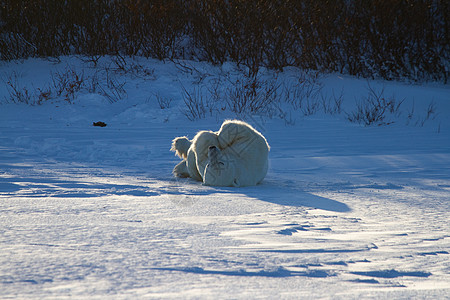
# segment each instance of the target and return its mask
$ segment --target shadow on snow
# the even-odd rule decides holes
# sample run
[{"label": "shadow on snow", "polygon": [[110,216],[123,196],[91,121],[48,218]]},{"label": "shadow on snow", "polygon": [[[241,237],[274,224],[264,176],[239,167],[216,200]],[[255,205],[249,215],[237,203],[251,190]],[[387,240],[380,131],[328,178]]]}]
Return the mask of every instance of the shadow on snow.
[{"label": "shadow on snow", "polygon": [[297,187],[294,183],[284,183],[276,181],[266,180],[261,183],[262,184],[256,186],[243,188],[237,191],[242,192],[250,197],[275,204],[287,206],[307,207],[335,212],[349,212],[352,210],[345,203],[319,196],[302,190],[301,187]]},{"label": "shadow on snow", "polygon": [[174,178],[170,179],[166,178],[160,178],[158,179],[168,181],[169,185],[161,188],[158,192],[162,194],[196,196],[205,196],[218,193],[227,194],[242,194],[251,198],[279,205],[299,207],[307,207],[335,212],[351,212],[351,208],[344,203],[312,194],[308,192],[302,191],[300,187],[297,187],[293,184],[279,183],[275,181],[263,181],[260,185],[254,186],[237,188],[231,187],[214,187],[204,186],[199,182],[189,178]]},{"label": "shadow on snow", "polygon": [[335,212],[349,212],[351,209],[344,203],[323,197],[304,191],[293,183],[289,183],[265,180],[262,184],[256,186],[239,188],[215,187],[206,187],[195,181],[190,179],[152,178],[160,182],[164,185],[156,188],[149,186],[148,183],[141,183],[132,185],[124,184],[87,182],[79,178],[74,177],[66,180],[57,178],[51,174],[46,174],[42,176],[31,176],[26,178],[20,177],[0,177],[0,196],[7,196],[18,194],[23,197],[51,197],[84,198],[111,195],[121,196],[121,195],[141,197],[148,197],[166,194],[173,195],[186,195],[205,196],[218,193],[229,194],[237,193],[246,195],[251,198],[279,205],[301,207],[307,207]]},{"label": "shadow on snow", "polygon": [[84,198],[97,197],[109,195],[124,196],[142,196],[146,197],[159,195],[158,193],[151,190],[146,185],[129,185],[109,183],[105,184],[101,183],[92,183],[74,180],[62,180],[51,177],[42,176],[35,178],[29,177],[27,178],[13,177],[0,178],[0,196],[9,196],[15,194],[19,194],[23,197],[30,197],[34,198],[45,197],[68,198]]},{"label": "shadow on snow", "polygon": [[260,271],[254,271],[238,270],[234,271],[220,270],[206,270],[202,268],[196,267],[188,267],[186,268],[151,268],[155,270],[182,272],[187,273],[209,275],[239,276],[244,277],[262,277],[279,278],[300,276],[307,277],[320,278],[324,278],[329,277],[334,275],[326,271],[320,270],[294,271],[290,271],[280,266],[277,270],[271,271],[262,270]]}]

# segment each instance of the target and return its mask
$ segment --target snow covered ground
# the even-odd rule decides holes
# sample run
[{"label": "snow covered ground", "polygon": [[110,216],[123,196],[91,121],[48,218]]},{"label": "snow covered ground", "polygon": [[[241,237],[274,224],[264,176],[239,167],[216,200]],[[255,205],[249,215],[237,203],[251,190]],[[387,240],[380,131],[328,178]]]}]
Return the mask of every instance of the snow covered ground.
[{"label": "snow covered ground", "polygon": [[[184,135],[191,137],[200,129],[218,130],[223,119],[235,116],[225,101],[207,102],[216,95],[211,91],[237,88],[242,72],[232,64],[216,67],[201,63],[126,59],[125,66],[112,58],[101,58],[96,66],[77,57],[66,57],[58,61],[31,59],[24,62],[1,63],[0,108],[0,298],[55,299],[75,298],[106,299],[164,298],[247,299],[277,298],[284,299],[320,298],[345,299],[377,298],[388,299],[442,299],[450,297],[450,91],[449,85],[370,81],[334,74],[322,76],[291,69],[279,74],[263,70],[261,82],[270,86],[273,79],[287,89],[289,82],[308,84],[315,96],[304,89],[295,89],[304,101],[290,106],[285,103],[263,117],[248,114],[243,117],[264,134],[271,146],[269,174],[261,185],[247,188],[225,188],[207,187],[188,179],[173,178],[171,172],[178,159],[169,150],[172,138]],[[361,100],[368,97],[370,90],[384,99],[404,100],[400,108],[375,125],[367,126],[346,120]],[[185,102],[187,94],[198,95],[204,92],[207,110],[202,120],[188,121]],[[14,88],[23,98],[36,105],[14,104]],[[342,107],[326,114],[326,106],[338,100],[341,94]],[[96,121],[106,122],[107,127],[93,127]]]}]

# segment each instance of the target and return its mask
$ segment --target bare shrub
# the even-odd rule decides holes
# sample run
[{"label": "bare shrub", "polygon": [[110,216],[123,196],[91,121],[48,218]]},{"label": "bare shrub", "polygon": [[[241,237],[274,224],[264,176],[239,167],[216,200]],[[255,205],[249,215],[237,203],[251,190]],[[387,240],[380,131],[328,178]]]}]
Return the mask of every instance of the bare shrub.
[{"label": "bare shrub", "polygon": [[96,70],[92,75],[87,77],[86,80],[86,88],[88,92],[93,93],[97,93],[99,89],[100,85],[100,71]]},{"label": "bare shrub", "polygon": [[38,88],[37,91],[37,104],[40,105],[49,100],[52,98],[52,91],[50,87],[46,87],[48,88]]},{"label": "bare shrub", "polygon": [[154,96],[155,97],[158,104],[161,109],[166,109],[171,107],[171,104],[173,100],[173,98],[171,98],[163,96],[159,93],[155,93]]},{"label": "bare shrub", "polygon": [[85,63],[92,64],[92,65],[95,69],[98,65],[100,58],[102,58],[102,55],[97,55],[93,54],[95,55],[79,56],[79,59]]},{"label": "bare shrub", "polygon": [[342,106],[344,99],[344,90],[342,89],[340,93],[341,94],[336,95],[334,89],[331,95],[327,97],[324,93],[321,93],[321,99],[322,109],[324,113],[333,115],[336,114],[341,114],[342,110]]},{"label": "bare shrub", "polygon": [[78,71],[71,66],[68,66],[62,71],[51,72],[51,84],[47,87],[41,87],[30,89],[19,84],[19,75],[15,72],[11,73],[4,81],[7,87],[9,97],[5,97],[5,102],[22,103],[32,105],[39,105],[49,100],[57,97],[61,97],[67,102],[72,103],[80,92],[86,91],[90,93],[96,93],[105,96],[111,104],[125,98],[127,95],[125,88],[126,81],[123,81],[117,78],[110,68],[105,68],[101,70],[96,70],[91,76],[86,76],[83,71]]},{"label": "bare shrub", "polygon": [[309,71],[299,72],[293,83],[284,84],[283,89],[283,96],[286,102],[290,104],[296,110],[300,110],[306,116],[314,114],[320,109],[321,105],[319,97],[323,88],[323,84],[321,83],[320,76],[318,72]]},{"label": "bare shrub", "polygon": [[189,2],[178,0],[164,0],[142,1],[123,0],[121,1],[125,11],[123,16],[127,23],[125,27],[126,36],[129,37],[130,43],[126,52],[131,55],[140,54],[146,57],[153,57],[160,60],[173,58],[178,55],[182,54],[183,50],[180,46],[181,41],[188,28],[187,24],[190,11],[187,9]]},{"label": "bare shrub", "polygon": [[19,103],[31,105],[40,105],[49,100],[53,98],[53,91],[51,87],[39,88],[30,90],[29,88],[22,86],[19,82],[20,75],[13,71],[10,75],[8,75],[5,81],[8,93],[8,97],[5,97],[5,101],[11,103]]},{"label": "bare shrub", "polygon": [[126,81],[121,81],[117,79],[113,73],[111,73],[109,68],[105,68],[106,84],[107,85],[100,84],[98,87],[100,91],[100,93],[108,99],[110,103],[114,103],[119,101],[127,96],[127,93],[124,87],[126,83]]},{"label": "bare shrub", "polygon": [[276,105],[277,111],[277,117],[278,117],[285,122],[285,125],[289,125],[291,126],[295,125],[296,121],[297,120],[293,117],[292,112],[291,110],[285,110],[278,102],[278,105]]},{"label": "bare shrub", "polygon": [[[411,107],[408,111],[407,116],[406,125],[410,125],[422,127],[429,121],[431,120],[435,120],[437,116],[438,116],[436,103],[432,100],[428,105],[426,109],[424,114],[416,111],[415,103],[414,101]],[[440,132],[440,123],[439,126],[438,132]]]},{"label": "bare shrub", "polygon": [[183,114],[191,121],[203,119],[207,116],[208,109],[211,113],[213,108],[209,106],[207,99],[203,93],[200,87],[195,87],[192,91],[188,91],[183,87],[183,100],[187,108],[182,110]]},{"label": "bare shrub", "polygon": [[123,0],[107,1],[93,1],[4,0],[0,6],[0,58],[5,60],[22,58],[82,54],[92,58],[91,62],[96,65],[96,58],[103,55],[139,55],[163,60],[175,58],[205,60],[218,65],[230,60],[248,67],[249,76],[255,76],[262,67],[280,70],[287,66],[295,66],[307,69],[346,73],[367,78],[381,77],[387,79],[433,80],[447,83],[449,74],[448,64],[450,59],[448,32],[449,24],[448,1],[437,0],[417,1],[392,0],[384,1],[337,0],[333,1],[299,0],[274,1],[264,0],[245,1],[239,0],[164,0],[142,1]]},{"label": "bare shrub", "polygon": [[28,89],[28,88],[21,86],[19,82],[19,78],[20,76],[15,72],[14,72],[8,76],[5,81],[9,95],[9,97],[5,97],[6,102],[17,103],[30,104],[34,104],[35,100],[32,94]]},{"label": "bare shrub", "polygon": [[155,70],[148,68],[141,64],[137,62],[131,57],[126,57],[119,54],[111,57],[111,64],[105,67],[106,72],[112,71],[118,74],[123,75],[131,76],[133,78],[141,78],[149,80],[156,80]]},{"label": "bare shrub", "polygon": [[426,119],[434,119],[437,115],[436,109],[436,105],[434,101],[431,101],[428,106],[426,115]]},{"label": "bare shrub", "polygon": [[423,127],[427,121],[432,120],[434,120],[437,116],[436,107],[436,103],[433,101],[431,101],[428,106],[425,113],[425,116],[418,117],[415,123],[415,126],[418,126]]},{"label": "bare shrub", "polygon": [[388,114],[393,115],[400,115],[400,107],[404,101],[404,99],[399,101],[393,96],[387,99],[384,95],[384,88],[378,91],[377,91],[372,87],[368,83],[368,95],[361,101],[356,101],[356,110],[347,114],[347,117],[350,122],[362,123],[367,126],[376,124],[379,125],[387,125],[393,122],[384,122]]},{"label": "bare shrub", "polygon": [[258,76],[250,76],[244,75],[239,77],[234,81],[230,85],[225,92],[227,105],[228,109],[238,115],[253,114],[270,114],[274,109],[273,104],[278,100],[278,96],[277,92],[279,87],[275,79],[267,80],[263,80]]},{"label": "bare shrub", "polygon": [[[219,77],[210,81],[210,85],[208,87],[209,96],[211,97],[212,102],[213,102],[219,105],[223,100],[222,88],[223,80],[219,75]],[[221,110],[225,110],[227,105],[223,104],[221,106]]]},{"label": "bare shrub", "polygon": [[84,73],[76,71],[73,67],[67,66],[64,72],[57,71],[57,72],[51,74],[52,79],[54,88],[57,96],[63,96],[66,101],[71,102],[74,98],[76,93],[80,91],[84,86],[85,82]]}]

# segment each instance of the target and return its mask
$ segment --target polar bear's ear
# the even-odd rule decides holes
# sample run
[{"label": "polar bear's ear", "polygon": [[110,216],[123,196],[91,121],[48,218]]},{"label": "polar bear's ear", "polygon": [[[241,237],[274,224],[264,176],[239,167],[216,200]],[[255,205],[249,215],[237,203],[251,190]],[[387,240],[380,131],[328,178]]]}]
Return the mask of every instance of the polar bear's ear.
[{"label": "polar bear's ear", "polygon": [[233,181],[233,187],[240,187],[240,183],[238,179],[236,177]]}]

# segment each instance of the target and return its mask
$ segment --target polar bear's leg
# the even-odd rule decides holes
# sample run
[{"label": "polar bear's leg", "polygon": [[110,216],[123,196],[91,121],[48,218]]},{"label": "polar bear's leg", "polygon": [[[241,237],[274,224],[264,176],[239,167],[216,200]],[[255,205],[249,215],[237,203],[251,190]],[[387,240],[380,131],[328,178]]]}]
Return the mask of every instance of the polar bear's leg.
[{"label": "polar bear's leg", "polygon": [[187,152],[191,145],[191,141],[186,137],[185,136],[183,137],[178,137],[173,140],[171,149],[169,150],[174,151],[175,151],[177,156],[178,156],[185,159],[187,158]]},{"label": "polar bear's leg", "polygon": [[218,138],[221,149],[232,146],[237,143],[243,143],[248,144],[252,142],[252,140],[256,138],[259,133],[250,125],[244,122],[235,120],[228,120],[223,123],[218,133]]},{"label": "polar bear's leg", "polygon": [[243,158],[244,159],[249,149],[252,149],[252,146],[259,137],[255,130],[249,125],[241,121],[225,121],[222,126],[218,133],[218,137],[219,145],[221,149],[228,149],[228,152],[233,152],[234,156]]},{"label": "polar bear's leg", "polygon": [[196,166],[199,174],[203,177],[205,168],[208,162],[208,150],[210,146],[214,146],[218,147],[219,145],[217,137],[217,134],[211,131],[201,131],[195,136],[193,140],[193,144],[191,148],[195,153],[196,159]]},{"label": "polar bear's leg", "polygon": [[188,171],[190,177],[196,180],[201,181],[202,181],[202,177],[198,172],[196,155],[192,148],[190,148],[188,152],[186,161],[187,173]]},{"label": "polar bear's leg", "polygon": [[175,167],[173,170],[173,174],[177,177],[186,178],[186,177],[190,177],[186,163],[186,160],[184,160],[177,165]]}]

